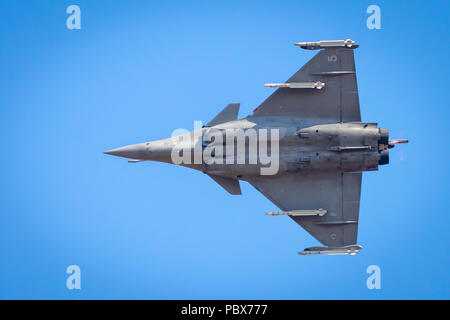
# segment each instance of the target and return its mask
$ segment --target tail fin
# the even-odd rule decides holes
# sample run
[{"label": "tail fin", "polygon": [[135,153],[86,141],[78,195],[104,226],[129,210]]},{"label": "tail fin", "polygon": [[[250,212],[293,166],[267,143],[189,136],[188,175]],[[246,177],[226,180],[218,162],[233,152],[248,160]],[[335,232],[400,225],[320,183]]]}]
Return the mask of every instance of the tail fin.
[{"label": "tail fin", "polygon": [[206,126],[210,127],[226,122],[232,121],[237,119],[239,111],[240,105],[239,103],[234,103],[227,105],[218,115],[209,122]]}]

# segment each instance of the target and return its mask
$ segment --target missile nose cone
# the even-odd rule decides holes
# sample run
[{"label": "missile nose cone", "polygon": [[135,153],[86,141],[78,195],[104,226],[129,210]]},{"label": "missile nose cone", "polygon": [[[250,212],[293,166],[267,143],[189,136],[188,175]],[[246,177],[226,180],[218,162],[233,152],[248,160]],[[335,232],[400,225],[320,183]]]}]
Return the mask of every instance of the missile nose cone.
[{"label": "missile nose cone", "polygon": [[145,156],[145,144],[137,144],[133,145],[130,145],[110,150],[103,152],[105,154],[121,157],[135,159],[143,159],[141,158]]}]

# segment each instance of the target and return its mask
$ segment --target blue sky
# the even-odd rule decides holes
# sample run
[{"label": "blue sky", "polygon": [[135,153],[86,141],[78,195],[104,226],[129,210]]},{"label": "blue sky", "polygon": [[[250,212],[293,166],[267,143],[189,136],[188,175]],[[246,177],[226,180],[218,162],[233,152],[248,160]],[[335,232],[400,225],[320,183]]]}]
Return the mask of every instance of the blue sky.
[{"label": "blue sky", "polygon": [[[448,193],[449,89],[445,80],[449,67],[448,17],[449,1],[319,1],[247,1],[97,1],[7,1],[0,3],[0,88],[0,144],[2,148],[0,160],[0,298],[105,299],[109,298],[190,299],[333,299],[450,298],[449,209]],[[175,128],[192,129],[194,120],[210,121],[229,102],[241,102],[241,118],[247,115],[274,90],[262,87],[267,82],[283,82],[316,53],[294,48],[293,42],[352,38],[362,45],[355,51],[362,119],[389,128],[392,138],[410,138],[410,142],[391,151],[391,164],[375,172],[365,173],[363,179],[358,243],[365,247],[357,256],[298,256],[296,252],[319,243],[289,219],[268,217],[263,214],[277,208],[250,186],[242,182],[243,196],[231,196],[205,175],[185,168],[155,163],[128,164],[126,160],[105,156],[102,151],[129,144],[169,137]],[[66,6],[79,4],[82,15],[82,30],[66,29]],[[66,289],[66,267],[73,264],[81,266],[82,290]],[[371,265],[380,265],[382,290],[366,289],[366,268]],[[381,30],[368,30],[366,8],[372,3],[381,6]]]}]

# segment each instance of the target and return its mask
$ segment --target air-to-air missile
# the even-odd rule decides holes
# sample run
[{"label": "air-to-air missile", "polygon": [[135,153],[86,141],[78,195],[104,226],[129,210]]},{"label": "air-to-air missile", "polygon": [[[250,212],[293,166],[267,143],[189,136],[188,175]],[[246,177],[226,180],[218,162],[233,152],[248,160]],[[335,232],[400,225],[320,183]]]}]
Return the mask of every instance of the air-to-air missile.
[{"label": "air-to-air missile", "polygon": [[295,43],[295,46],[298,46],[304,49],[310,50],[314,50],[330,48],[344,47],[349,48],[356,48],[358,47],[353,40],[349,39],[345,40],[330,40],[314,42],[301,42]]},{"label": "air-to-air missile", "polygon": [[336,247],[337,248],[329,247],[313,247],[304,249],[304,251],[298,253],[298,254],[303,255],[314,255],[318,254],[327,255],[354,255],[359,252],[362,248],[361,246],[357,245],[348,245],[350,246]]}]

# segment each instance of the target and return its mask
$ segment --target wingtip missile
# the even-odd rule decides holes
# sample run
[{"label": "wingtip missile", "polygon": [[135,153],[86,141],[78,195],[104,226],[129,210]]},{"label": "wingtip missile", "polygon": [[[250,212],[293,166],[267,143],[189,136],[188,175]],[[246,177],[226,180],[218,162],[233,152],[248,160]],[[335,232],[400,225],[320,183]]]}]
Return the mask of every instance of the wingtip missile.
[{"label": "wingtip missile", "polygon": [[293,45],[298,46],[304,49],[311,50],[315,50],[327,48],[339,47],[356,48],[358,47],[353,40],[349,39],[345,39],[347,40],[329,40],[314,42],[298,42]]},{"label": "wingtip missile", "polygon": [[297,253],[300,255],[315,255],[319,254],[324,255],[354,255],[358,253],[363,247],[359,245],[348,245],[350,246],[336,247],[313,247],[304,249],[304,251],[300,252]]}]

